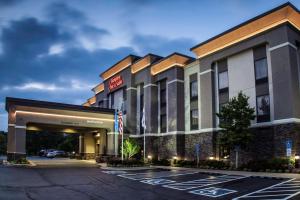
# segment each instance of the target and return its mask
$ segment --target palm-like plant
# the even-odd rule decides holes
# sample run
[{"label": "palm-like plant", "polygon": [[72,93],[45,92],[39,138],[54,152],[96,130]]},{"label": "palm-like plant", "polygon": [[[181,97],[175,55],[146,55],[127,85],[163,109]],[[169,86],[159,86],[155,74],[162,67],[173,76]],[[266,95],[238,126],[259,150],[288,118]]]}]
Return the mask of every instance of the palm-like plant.
[{"label": "palm-like plant", "polygon": [[[130,138],[129,138],[125,140],[123,146],[123,152],[125,159],[129,159],[133,157],[135,155],[140,151],[140,147],[136,142],[134,139]],[[122,146],[121,148],[121,153],[122,151]]]}]

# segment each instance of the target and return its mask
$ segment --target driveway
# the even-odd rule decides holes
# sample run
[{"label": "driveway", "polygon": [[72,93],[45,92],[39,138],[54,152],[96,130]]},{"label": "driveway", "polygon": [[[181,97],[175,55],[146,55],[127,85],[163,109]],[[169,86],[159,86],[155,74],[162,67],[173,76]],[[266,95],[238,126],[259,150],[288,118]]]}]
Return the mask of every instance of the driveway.
[{"label": "driveway", "polygon": [[54,158],[36,157],[28,157],[27,159],[39,167],[95,167],[96,163],[95,160],[81,160],[65,158]]},{"label": "driveway", "polygon": [[197,199],[206,200],[251,199],[299,199],[300,185],[300,181],[296,179],[277,179],[241,176],[226,174],[210,174],[186,170],[149,169],[145,170],[105,170],[95,167],[40,167],[28,168],[8,167],[0,165],[0,199],[11,200],[63,200],[67,199],[78,200],[138,200],[152,200],[154,199],[165,200],[169,199],[174,200],[188,200]]}]

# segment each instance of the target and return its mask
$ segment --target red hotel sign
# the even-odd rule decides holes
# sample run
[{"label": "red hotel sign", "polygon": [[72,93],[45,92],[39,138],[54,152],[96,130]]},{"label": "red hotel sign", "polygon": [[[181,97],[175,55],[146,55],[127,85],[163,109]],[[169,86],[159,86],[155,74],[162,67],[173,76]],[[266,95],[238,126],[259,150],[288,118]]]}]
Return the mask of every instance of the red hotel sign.
[{"label": "red hotel sign", "polygon": [[109,84],[109,89],[110,91],[118,87],[123,84],[123,80],[121,76],[119,75],[117,76],[116,76],[110,79]]}]

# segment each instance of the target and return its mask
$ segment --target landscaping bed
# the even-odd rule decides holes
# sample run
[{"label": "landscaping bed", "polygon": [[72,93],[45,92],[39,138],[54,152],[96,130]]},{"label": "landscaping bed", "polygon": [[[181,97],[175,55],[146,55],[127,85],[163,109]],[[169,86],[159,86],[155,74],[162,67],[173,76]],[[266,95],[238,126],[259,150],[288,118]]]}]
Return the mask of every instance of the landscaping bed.
[{"label": "landscaping bed", "polygon": [[146,164],[142,161],[134,159],[130,160],[123,160],[123,161],[119,159],[112,159],[107,161],[107,166],[110,167],[140,167],[147,166],[147,164]]}]

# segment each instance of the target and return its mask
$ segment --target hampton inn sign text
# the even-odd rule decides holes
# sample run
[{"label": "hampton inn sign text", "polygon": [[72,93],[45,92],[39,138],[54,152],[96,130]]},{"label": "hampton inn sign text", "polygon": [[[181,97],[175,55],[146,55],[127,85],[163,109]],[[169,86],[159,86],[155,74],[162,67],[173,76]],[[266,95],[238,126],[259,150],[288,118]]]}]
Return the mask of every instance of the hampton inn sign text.
[{"label": "hampton inn sign text", "polygon": [[109,90],[111,91],[116,88],[123,84],[123,80],[121,76],[119,75],[117,76],[116,76],[111,79],[110,78],[109,85]]}]

